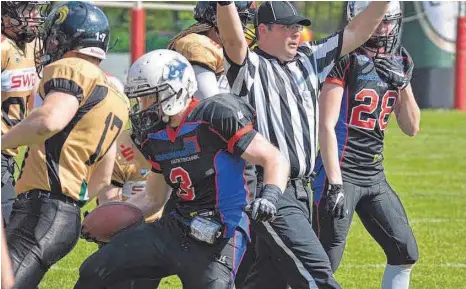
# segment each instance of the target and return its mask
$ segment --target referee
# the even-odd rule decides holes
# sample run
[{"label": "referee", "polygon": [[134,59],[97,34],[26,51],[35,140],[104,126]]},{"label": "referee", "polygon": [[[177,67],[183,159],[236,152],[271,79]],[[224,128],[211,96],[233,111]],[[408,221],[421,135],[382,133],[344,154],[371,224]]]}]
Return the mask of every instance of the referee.
[{"label": "referee", "polygon": [[[310,20],[298,14],[294,6],[286,1],[266,1],[258,9],[255,24],[258,46],[254,51],[250,51],[244,37],[242,26],[234,5],[229,1],[219,1],[217,11],[218,28],[223,42],[225,53],[225,71],[233,93],[246,99],[257,110],[257,130],[281,150],[291,163],[291,174],[287,188],[276,204],[278,212],[277,217],[273,222],[264,222],[252,224],[259,237],[257,243],[257,259],[249,275],[243,288],[287,288],[287,284],[294,288],[340,288],[333,275],[328,258],[312,228],[310,220],[308,183],[317,153],[318,103],[319,92],[328,74],[338,59],[364,43],[371,35],[383,18],[389,2],[373,2],[362,12],[351,21],[345,29],[317,42],[309,42],[298,45],[300,33],[304,26],[311,26]],[[265,178],[258,167],[258,183]],[[329,200],[334,199],[342,203],[343,199],[328,194]]]}]

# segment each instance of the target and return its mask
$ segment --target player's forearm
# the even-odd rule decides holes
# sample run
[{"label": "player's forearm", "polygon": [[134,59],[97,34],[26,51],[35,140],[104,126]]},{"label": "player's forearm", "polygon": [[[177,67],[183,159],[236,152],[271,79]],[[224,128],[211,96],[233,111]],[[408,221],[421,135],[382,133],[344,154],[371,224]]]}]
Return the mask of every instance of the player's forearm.
[{"label": "player's forearm", "polygon": [[239,64],[243,63],[246,56],[248,47],[246,39],[245,40],[242,24],[239,17],[235,4],[231,3],[231,4],[224,6],[217,4],[217,23],[219,31],[225,51],[228,56],[234,63]]},{"label": "player's forearm", "polygon": [[38,144],[43,142],[58,132],[53,129],[52,121],[50,118],[45,112],[40,109],[36,109],[26,118],[1,137],[1,146],[2,150],[35,144]]},{"label": "player's forearm", "polygon": [[400,92],[400,101],[398,111],[396,115],[398,124],[400,128],[405,134],[410,136],[414,136],[418,133],[419,129],[420,119],[420,110],[417,104],[415,99],[410,85],[409,85]]},{"label": "player's forearm", "polygon": [[329,183],[334,184],[342,184],[342,179],[338,156],[338,146],[334,128],[326,125],[321,125],[319,128],[319,143],[320,151],[325,169],[327,178]]},{"label": "player's forearm", "polygon": [[288,177],[290,174],[290,165],[288,161],[278,151],[273,157],[267,159],[263,165],[264,171],[264,185],[268,184],[272,184],[277,186],[284,192],[288,181]]},{"label": "player's forearm", "polygon": [[110,184],[104,187],[98,192],[97,196],[99,199],[99,205],[101,205],[107,202],[114,201],[121,201],[122,199],[121,188],[116,187]]},{"label": "player's forearm", "polygon": [[377,27],[381,22],[385,14],[388,9],[390,1],[372,1],[366,9],[353,18],[351,22],[346,26],[344,33],[344,40],[341,55],[345,55],[360,46],[368,40]]}]

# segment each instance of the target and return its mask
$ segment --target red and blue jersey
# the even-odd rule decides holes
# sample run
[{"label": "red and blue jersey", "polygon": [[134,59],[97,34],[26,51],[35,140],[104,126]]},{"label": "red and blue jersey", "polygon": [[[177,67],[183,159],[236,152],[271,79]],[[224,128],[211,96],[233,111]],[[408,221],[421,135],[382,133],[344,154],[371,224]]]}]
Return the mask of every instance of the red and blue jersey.
[{"label": "red and blue jersey", "polygon": [[168,126],[159,129],[147,135],[147,139],[140,145],[144,154],[150,161],[154,172],[163,174],[166,181],[173,189],[172,200],[175,200],[177,212],[183,216],[189,217],[196,212],[209,210],[214,211],[220,216],[220,220],[225,226],[224,236],[228,238],[233,237],[236,227],[240,227],[249,235],[249,219],[243,210],[249,201],[250,190],[255,190],[255,184],[249,179],[254,175],[246,171],[246,162],[240,157],[244,152],[255,136],[256,132],[253,128],[255,117],[253,109],[245,102],[228,94],[221,94],[201,101],[194,99],[185,113],[184,119],[176,129]]},{"label": "red and blue jersey", "polygon": [[[373,58],[367,55],[363,50],[359,49],[341,58],[327,77],[326,82],[339,85],[345,89],[341,104],[339,117],[335,129],[338,146],[338,153],[343,181],[363,186],[368,186],[379,182],[385,178],[383,163],[384,135],[390,117],[398,98],[398,89],[380,78],[376,71]],[[315,174],[315,179],[313,183],[314,200],[317,204],[320,199],[326,178],[325,171],[320,153],[316,159]],[[394,56],[386,56],[398,58],[402,62],[402,57]]]}]

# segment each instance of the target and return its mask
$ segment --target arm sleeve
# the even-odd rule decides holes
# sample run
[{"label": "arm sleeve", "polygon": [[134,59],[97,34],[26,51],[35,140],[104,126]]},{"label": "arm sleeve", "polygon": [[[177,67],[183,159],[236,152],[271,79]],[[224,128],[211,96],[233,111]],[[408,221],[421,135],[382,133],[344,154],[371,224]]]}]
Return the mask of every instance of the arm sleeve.
[{"label": "arm sleeve", "polygon": [[318,41],[306,42],[300,45],[298,50],[306,55],[313,66],[316,68],[319,81],[319,85],[322,85],[326,78],[329,73],[332,69],[335,64],[340,57],[342,47],[343,39],[343,34],[344,30],[341,30],[325,38]]},{"label": "arm sleeve", "polygon": [[228,56],[224,49],[224,61],[225,73],[229,84],[231,88],[232,93],[249,101],[248,96],[251,89],[253,85],[256,75],[258,75],[259,63],[260,65],[259,56],[255,53],[248,49],[247,56],[242,64],[237,64],[232,61]]},{"label": "arm sleeve", "polygon": [[198,90],[194,94],[198,99],[202,99],[210,97],[219,93],[219,89],[217,83],[217,79],[215,73],[211,70],[201,66],[197,65],[193,65],[193,68],[196,75],[196,79],[198,84]]},{"label": "arm sleeve", "polygon": [[327,83],[331,83],[339,85],[342,87],[344,87],[346,83],[347,76],[347,72],[349,68],[350,60],[349,55],[345,55],[345,56],[341,58],[328,75],[325,82]]}]

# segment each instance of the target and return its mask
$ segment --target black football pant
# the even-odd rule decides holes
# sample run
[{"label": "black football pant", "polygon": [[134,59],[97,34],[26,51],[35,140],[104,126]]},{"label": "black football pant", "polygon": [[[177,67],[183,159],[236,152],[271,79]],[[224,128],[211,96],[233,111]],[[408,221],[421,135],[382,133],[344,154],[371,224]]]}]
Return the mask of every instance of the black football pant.
[{"label": "black football pant", "polygon": [[372,237],[377,241],[384,251],[386,255],[388,264],[393,265],[397,265],[414,264],[418,259],[418,248],[404,208],[398,196],[385,180],[377,184],[365,187],[359,186],[344,181],[344,187],[346,204],[348,211],[347,217],[340,219],[335,219],[328,215],[325,210],[325,196],[323,196],[320,202],[314,209],[314,226],[322,244],[328,255],[331,263],[333,271],[337,270],[342,257],[348,233],[354,212],[356,211],[363,224]]},{"label": "black football pant", "polygon": [[227,239],[219,239],[217,243],[213,245],[197,241],[187,235],[187,227],[173,217],[167,214],[158,221],[153,223],[142,223],[126,230],[115,236],[111,241],[85,260],[80,269],[80,275],[74,289],[102,289],[127,280],[143,278],[150,278],[155,279],[177,274],[181,280],[185,289],[233,289],[236,272],[246,249],[247,238],[241,231],[237,230],[234,237]]},{"label": "black football pant", "polygon": [[14,177],[15,161],[13,157],[2,154],[1,161],[1,193],[2,215],[5,227],[8,224],[12,209],[14,201],[15,201],[16,195],[14,188]]},{"label": "black football pant", "polygon": [[10,255],[16,280],[15,289],[23,289],[36,288],[50,267],[70,252],[76,244],[79,238],[81,222],[80,215],[80,208],[76,205],[72,203],[67,203],[60,200],[44,198],[30,199],[22,199],[20,195],[13,205],[13,209],[9,224],[6,229],[7,242]]},{"label": "black football pant", "polygon": [[309,197],[310,193],[303,181],[290,182],[284,193],[279,199],[277,208],[279,213],[273,222],[251,222],[252,229],[256,234],[256,260],[250,273],[241,289],[278,289],[287,288],[287,284],[294,289],[323,288],[340,288],[333,275],[328,258],[317,237],[311,225],[310,216]]}]

